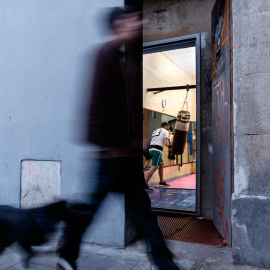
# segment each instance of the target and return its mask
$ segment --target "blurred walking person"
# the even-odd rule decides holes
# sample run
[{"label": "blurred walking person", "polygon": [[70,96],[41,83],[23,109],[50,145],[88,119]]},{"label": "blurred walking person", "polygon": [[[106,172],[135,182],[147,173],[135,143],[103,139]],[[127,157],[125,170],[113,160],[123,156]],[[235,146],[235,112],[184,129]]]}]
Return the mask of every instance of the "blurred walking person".
[{"label": "blurred walking person", "polygon": [[[68,223],[63,236],[60,248],[60,257],[58,265],[58,269],[76,269],[76,260],[78,257],[80,244],[82,236],[86,228],[90,223],[101,202],[110,191],[125,192],[125,198],[126,206],[133,222],[150,247],[151,254],[156,265],[161,269],[179,269],[172,260],[172,255],[166,245],[162,234],[158,225],[156,216],[152,213],[150,201],[145,189],[145,184],[143,172],[141,168],[141,153],[138,140],[136,142],[136,131],[134,128],[134,113],[130,98],[130,81],[128,71],[125,64],[125,54],[122,49],[124,45],[130,42],[135,42],[140,35],[142,30],[142,21],[140,12],[126,12],[121,8],[113,8],[109,17],[109,21],[113,35],[113,39],[102,46],[98,55],[94,77],[90,110],[88,131],[88,141],[95,145],[99,146],[99,161],[98,184],[97,190],[88,206],[85,213],[89,213],[85,223],[81,225],[75,222]],[[121,128],[121,133],[116,129],[120,122]],[[138,88],[138,94],[142,90]]]}]

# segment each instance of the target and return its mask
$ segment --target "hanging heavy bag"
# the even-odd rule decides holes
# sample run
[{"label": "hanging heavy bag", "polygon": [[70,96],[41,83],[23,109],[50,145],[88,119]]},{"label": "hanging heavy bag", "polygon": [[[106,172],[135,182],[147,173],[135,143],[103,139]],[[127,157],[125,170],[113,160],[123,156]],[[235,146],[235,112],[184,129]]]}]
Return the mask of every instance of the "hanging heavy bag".
[{"label": "hanging heavy bag", "polygon": [[[188,110],[188,106],[187,102],[188,92],[189,90],[187,85],[187,91],[185,100],[183,105],[181,111],[179,111],[176,119],[176,122],[174,135],[172,147],[172,152],[177,155],[182,155],[184,151],[185,146],[188,134],[190,119],[191,115],[189,111]],[[187,108],[187,110],[184,110],[184,109],[185,104]]]}]

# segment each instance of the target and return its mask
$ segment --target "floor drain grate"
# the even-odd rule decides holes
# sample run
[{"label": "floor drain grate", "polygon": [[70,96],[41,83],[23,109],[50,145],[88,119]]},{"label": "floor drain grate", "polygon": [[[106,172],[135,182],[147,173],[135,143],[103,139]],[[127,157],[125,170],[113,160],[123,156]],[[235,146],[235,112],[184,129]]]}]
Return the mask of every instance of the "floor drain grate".
[{"label": "floor drain grate", "polygon": [[165,238],[167,239],[185,242],[194,243],[217,246],[221,246],[223,243],[223,238],[217,230],[211,221],[203,219],[199,219],[195,217],[179,217],[162,215],[158,215],[158,222]]},{"label": "floor drain grate", "polygon": [[198,269],[201,270],[231,270],[231,268],[225,268],[214,266],[209,266],[205,265],[200,268]]}]

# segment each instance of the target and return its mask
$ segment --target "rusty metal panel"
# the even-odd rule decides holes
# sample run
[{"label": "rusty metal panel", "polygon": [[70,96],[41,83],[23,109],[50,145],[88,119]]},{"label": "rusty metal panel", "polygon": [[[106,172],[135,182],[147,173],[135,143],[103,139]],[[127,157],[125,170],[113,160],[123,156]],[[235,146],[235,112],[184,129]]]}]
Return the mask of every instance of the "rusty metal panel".
[{"label": "rusty metal panel", "polygon": [[230,118],[231,114],[230,109],[230,71],[230,58],[231,54],[230,49],[230,0],[217,0],[212,11],[212,94],[213,134],[213,170],[214,192],[214,223],[217,228],[229,245],[231,245],[231,158],[230,153],[231,149],[230,122]]}]

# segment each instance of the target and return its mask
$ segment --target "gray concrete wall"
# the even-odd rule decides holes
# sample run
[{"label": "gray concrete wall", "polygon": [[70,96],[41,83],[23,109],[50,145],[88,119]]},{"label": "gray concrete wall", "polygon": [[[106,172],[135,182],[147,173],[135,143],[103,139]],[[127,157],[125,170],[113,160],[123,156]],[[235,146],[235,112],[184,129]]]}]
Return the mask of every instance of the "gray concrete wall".
[{"label": "gray concrete wall", "polygon": [[181,0],[177,1],[171,0],[143,0],[144,10],[144,17],[149,20],[144,29],[144,42],[149,42],[157,40],[183,36],[187,35],[200,33],[204,32],[211,33],[211,12],[215,2],[215,0]]},{"label": "gray concrete wall", "polygon": [[213,213],[213,203],[212,199],[213,193],[212,166],[212,118],[211,65],[211,12],[216,0],[188,0],[173,1],[163,0],[148,0],[143,1],[144,7],[144,16],[148,21],[144,28],[144,34],[143,41],[148,42],[193,34],[202,33],[201,38],[201,110],[202,114],[201,119],[201,169],[202,173],[201,184],[201,215],[208,219],[212,219]]},{"label": "gray concrete wall", "polygon": [[269,53],[270,27],[270,2],[266,0],[252,0],[248,1],[241,0],[232,2],[233,30],[233,89],[234,123],[234,193],[232,199],[232,222],[233,252],[235,262],[239,264],[247,264],[270,269],[270,261],[269,257],[270,247],[269,225],[270,193],[270,173],[269,169],[270,163],[270,153],[269,149],[270,133],[269,87],[270,69]]},{"label": "gray concrete wall", "polygon": [[[87,146],[72,144],[71,139],[80,128],[77,124],[79,119],[75,113],[80,105],[79,102],[84,91],[85,83],[91,77],[92,65],[95,59],[94,52],[98,43],[102,41],[103,24],[100,8],[123,4],[123,0],[104,0],[100,1],[78,0],[7,0],[0,0],[0,7],[0,105],[0,130],[1,134],[0,147],[0,204],[6,204],[20,207],[21,165],[21,160],[38,160],[61,161],[61,198],[83,199],[82,192],[89,189],[89,180],[93,177],[95,166],[91,159],[92,155],[87,152]],[[124,220],[108,219],[103,215],[103,226],[95,225],[101,239],[106,237],[106,231],[110,231],[113,236],[118,237],[117,231],[124,230]],[[123,207],[123,201],[116,198],[120,205],[114,202],[109,210],[118,212],[119,208]],[[112,244],[123,240],[109,238]],[[104,218],[106,223],[104,228]]]}]

